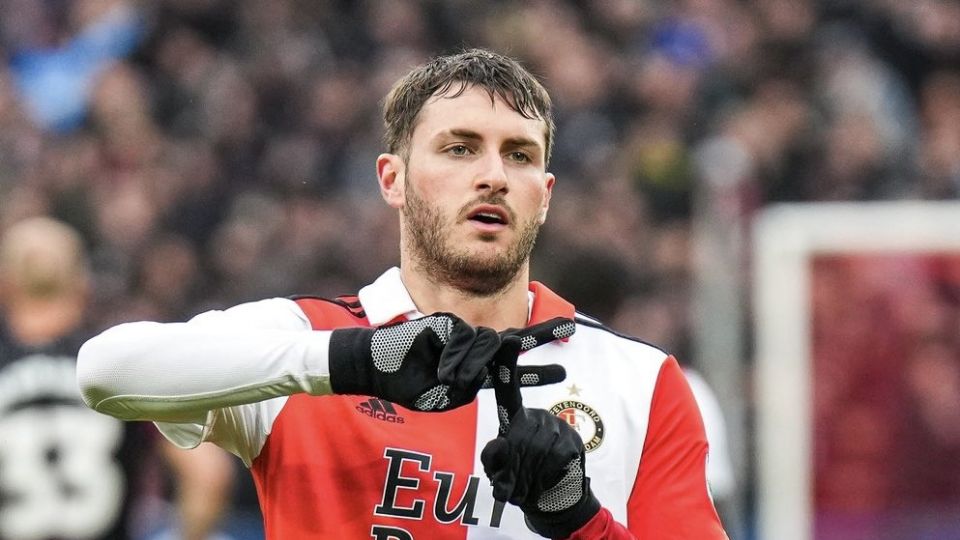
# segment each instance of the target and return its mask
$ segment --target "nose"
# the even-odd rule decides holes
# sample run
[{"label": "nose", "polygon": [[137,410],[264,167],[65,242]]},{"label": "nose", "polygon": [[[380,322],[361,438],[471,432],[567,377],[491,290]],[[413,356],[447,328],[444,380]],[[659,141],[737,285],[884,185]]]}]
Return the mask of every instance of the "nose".
[{"label": "nose", "polygon": [[508,183],[506,171],[502,158],[498,152],[490,152],[485,155],[483,159],[477,161],[478,169],[474,182],[474,188],[479,191],[489,191],[492,193],[506,193],[508,188]]}]

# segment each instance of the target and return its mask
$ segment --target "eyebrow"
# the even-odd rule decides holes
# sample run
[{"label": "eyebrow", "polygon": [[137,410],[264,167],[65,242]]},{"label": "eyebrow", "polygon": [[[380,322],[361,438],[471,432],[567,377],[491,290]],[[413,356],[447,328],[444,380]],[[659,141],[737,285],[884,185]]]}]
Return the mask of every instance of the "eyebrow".
[{"label": "eyebrow", "polygon": [[[459,128],[454,128],[446,131],[439,134],[440,137],[445,136],[453,136],[475,141],[481,141],[484,137],[477,132],[469,129]],[[542,145],[537,141],[527,137],[519,136],[506,139],[505,146],[516,148],[523,148],[532,147],[538,149],[542,149]]]}]

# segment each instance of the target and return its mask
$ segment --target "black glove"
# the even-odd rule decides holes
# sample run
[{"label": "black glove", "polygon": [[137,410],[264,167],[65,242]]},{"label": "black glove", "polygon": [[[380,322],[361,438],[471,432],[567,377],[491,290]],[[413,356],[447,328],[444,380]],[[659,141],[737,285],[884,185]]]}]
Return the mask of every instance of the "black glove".
[{"label": "black glove", "polygon": [[564,538],[579,529],[598,513],[601,507],[591,490],[585,472],[585,448],[579,435],[567,422],[542,409],[523,408],[520,390],[522,375],[518,372],[516,352],[521,345],[515,338],[507,338],[494,363],[496,374],[494,384],[500,421],[500,435],[486,444],[481,454],[481,461],[492,486],[494,499],[518,505],[524,513],[528,526],[535,532],[549,538]]},{"label": "black glove", "polygon": [[[572,335],[575,330],[573,320],[558,318],[523,329],[510,329],[500,333],[485,327],[474,328],[452,314],[438,313],[418,319],[377,328],[351,328],[334,330],[331,335],[329,350],[330,381],[333,393],[375,396],[411,409],[423,411],[446,411],[472,402],[481,388],[494,385],[489,371],[493,360],[500,352],[505,339],[516,340],[522,346],[510,350],[515,362],[520,351]],[[565,377],[565,370],[559,365],[521,367],[520,375],[525,386],[536,386],[561,382]]]}]

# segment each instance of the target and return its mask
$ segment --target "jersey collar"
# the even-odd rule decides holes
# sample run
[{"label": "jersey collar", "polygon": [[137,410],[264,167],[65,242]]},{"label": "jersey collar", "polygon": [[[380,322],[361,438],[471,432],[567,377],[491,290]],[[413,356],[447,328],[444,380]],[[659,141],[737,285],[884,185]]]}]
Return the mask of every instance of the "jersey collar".
[{"label": "jersey collar", "polygon": [[[423,315],[418,310],[402,281],[399,267],[393,267],[386,271],[372,283],[359,290],[358,297],[369,322],[372,326],[378,326],[401,319],[415,319]],[[541,283],[532,280],[529,286],[531,299],[528,325],[537,324],[556,317],[574,318],[575,307]]]}]

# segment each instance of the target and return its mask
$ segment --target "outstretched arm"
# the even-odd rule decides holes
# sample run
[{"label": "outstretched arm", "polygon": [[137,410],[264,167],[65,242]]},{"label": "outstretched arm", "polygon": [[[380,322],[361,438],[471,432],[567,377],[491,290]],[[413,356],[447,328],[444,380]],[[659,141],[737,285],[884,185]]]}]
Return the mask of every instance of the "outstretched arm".
[{"label": "outstretched arm", "polygon": [[[573,334],[575,326],[568,319],[556,319],[527,328],[497,332],[487,328],[473,328],[452,314],[437,314],[378,328],[357,327],[315,332],[298,306],[293,301],[273,299],[202,315],[186,323],[129,322],[108,330],[83,345],[78,360],[78,381],[85,401],[95,410],[127,420],[149,420],[172,423],[203,423],[209,411],[304,392],[315,395],[335,393],[377,396],[414,410],[443,411],[470,403],[489,378],[489,366],[506,336],[522,341],[524,350]],[[561,366],[524,366],[527,385],[552,384],[565,378]]]},{"label": "outstretched arm", "polygon": [[271,299],[241,305],[225,310],[204,313],[185,323],[138,322],[122,324],[109,329],[84,344],[78,358],[78,382],[85,402],[97,411],[126,420],[149,420],[165,422],[203,423],[209,410],[303,392],[317,394],[330,393],[330,376],[327,356],[330,332],[311,332],[309,323],[294,302],[284,299]]}]

